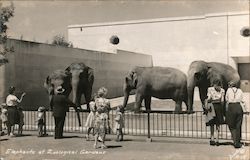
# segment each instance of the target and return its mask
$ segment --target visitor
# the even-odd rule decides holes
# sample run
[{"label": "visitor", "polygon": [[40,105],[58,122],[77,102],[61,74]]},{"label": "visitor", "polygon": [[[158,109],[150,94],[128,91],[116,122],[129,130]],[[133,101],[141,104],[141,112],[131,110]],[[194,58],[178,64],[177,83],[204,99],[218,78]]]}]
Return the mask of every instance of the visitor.
[{"label": "visitor", "polygon": [[14,130],[15,124],[19,124],[20,120],[20,118],[19,113],[17,109],[17,105],[22,102],[23,98],[25,95],[25,93],[22,93],[21,97],[19,100],[15,94],[15,87],[11,86],[9,89],[9,94],[6,99],[6,105],[8,106],[7,109],[8,110],[7,113],[7,118],[8,124],[7,122],[8,135],[13,136],[14,136]]},{"label": "visitor", "polygon": [[226,93],[226,100],[227,104],[226,113],[226,121],[228,125],[233,140],[233,144],[235,148],[241,148],[242,144],[241,143],[241,129],[243,117],[243,107],[245,107],[243,99],[243,93],[241,89],[237,87],[235,82],[231,81],[230,83],[229,81],[229,87]]},{"label": "visitor", "polygon": [[[225,123],[224,118],[224,110],[223,108],[225,92],[223,88],[221,86],[221,81],[218,79],[217,79],[212,82],[212,87],[209,87],[208,90],[206,102],[207,102],[206,105],[205,109],[207,110],[207,115],[206,113],[207,120],[206,125],[209,126],[210,126],[210,145],[214,145],[219,146],[219,133],[220,125]],[[214,141],[214,128],[216,125],[216,141]]]},{"label": "visitor", "polygon": [[101,148],[103,149],[108,147],[105,144],[105,137],[107,133],[108,133],[110,129],[109,124],[109,118],[110,104],[109,100],[105,98],[107,94],[108,90],[104,87],[102,87],[98,90],[97,95],[97,99],[96,97],[95,102],[97,110],[95,120],[95,140],[94,147],[95,149],[98,148],[97,143],[99,136],[101,139],[102,143]]}]

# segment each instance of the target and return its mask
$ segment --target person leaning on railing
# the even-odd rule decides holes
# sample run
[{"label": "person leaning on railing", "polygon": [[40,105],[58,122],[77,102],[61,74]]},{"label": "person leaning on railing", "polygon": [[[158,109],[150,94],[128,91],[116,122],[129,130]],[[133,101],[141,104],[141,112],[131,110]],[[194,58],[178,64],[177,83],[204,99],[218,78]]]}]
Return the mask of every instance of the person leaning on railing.
[{"label": "person leaning on railing", "polygon": [[[223,124],[224,124],[224,113],[223,106],[225,91],[221,86],[221,81],[218,79],[217,79],[212,82],[212,84],[213,86],[208,88],[208,92],[207,94],[208,98],[206,100],[207,103],[206,103],[205,107],[207,111],[206,117],[207,121],[206,125],[211,127],[210,128],[211,136],[210,141],[210,145],[219,145],[219,133],[220,125]],[[216,124],[216,143],[214,140],[214,127]]]},{"label": "person leaning on railing", "polygon": [[242,145],[240,141],[241,141],[241,129],[243,117],[243,109],[246,111],[245,105],[243,99],[243,93],[241,89],[236,87],[236,83],[232,81],[228,83],[229,87],[226,93],[226,100],[227,104],[226,111],[226,121],[229,127],[235,148],[241,148]]}]

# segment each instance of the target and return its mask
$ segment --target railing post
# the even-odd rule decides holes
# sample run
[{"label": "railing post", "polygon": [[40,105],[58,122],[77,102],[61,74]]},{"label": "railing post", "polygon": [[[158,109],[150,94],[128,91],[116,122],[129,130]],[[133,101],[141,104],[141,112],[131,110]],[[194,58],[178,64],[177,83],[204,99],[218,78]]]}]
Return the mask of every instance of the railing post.
[{"label": "railing post", "polygon": [[148,133],[147,140],[145,141],[149,142],[152,142],[152,139],[150,133],[150,110],[147,110],[147,114],[148,128]]},{"label": "railing post", "polygon": [[48,135],[46,131],[46,110],[44,110],[44,131],[43,136],[47,136]]}]

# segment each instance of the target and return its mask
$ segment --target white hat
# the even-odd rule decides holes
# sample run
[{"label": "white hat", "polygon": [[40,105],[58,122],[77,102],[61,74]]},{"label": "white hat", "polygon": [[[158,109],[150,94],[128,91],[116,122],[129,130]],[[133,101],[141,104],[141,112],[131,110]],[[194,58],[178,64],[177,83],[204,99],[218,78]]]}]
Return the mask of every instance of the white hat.
[{"label": "white hat", "polygon": [[58,86],[55,91],[58,93],[63,93],[65,90],[62,86]]},{"label": "white hat", "polygon": [[41,112],[45,110],[46,108],[42,106],[38,108],[38,111]]}]

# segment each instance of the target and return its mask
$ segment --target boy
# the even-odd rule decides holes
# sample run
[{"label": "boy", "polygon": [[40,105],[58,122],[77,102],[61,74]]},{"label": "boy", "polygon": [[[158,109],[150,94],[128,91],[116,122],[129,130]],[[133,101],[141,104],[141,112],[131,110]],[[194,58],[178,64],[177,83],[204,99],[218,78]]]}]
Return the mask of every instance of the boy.
[{"label": "boy", "polygon": [[38,116],[37,120],[38,124],[38,137],[40,137],[44,135],[45,133],[45,111],[46,111],[45,107],[42,106],[38,108]]}]

